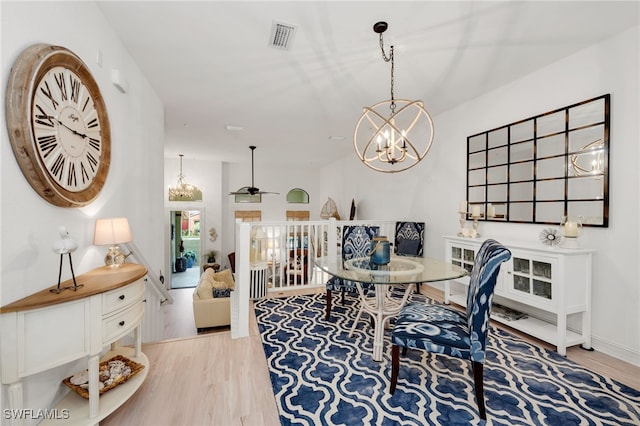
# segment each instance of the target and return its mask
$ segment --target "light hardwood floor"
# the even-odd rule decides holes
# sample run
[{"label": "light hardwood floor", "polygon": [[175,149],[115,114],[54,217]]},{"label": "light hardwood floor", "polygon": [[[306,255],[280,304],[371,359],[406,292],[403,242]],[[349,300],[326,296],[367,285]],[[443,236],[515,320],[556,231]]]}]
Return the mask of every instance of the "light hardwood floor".
[{"label": "light hardwood floor", "polygon": [[[231,339],[229,329],[215,330],[206,334],[198,335],[194,326],[191,308],[191,296],[193,289],[171,290],[175,303],[166,307],[166,326],[165,337],[169,340],[144,345],[143,350],[150,360],[150,369],[148,377],[136,394],[117,411],[101,422],[101,426],[157,426],[246,425],[267,426],[280,424],[274,396],[272,390],[265,358],[255,318],[251,318],[249,338]],[[640,368],[595,351],[587,351],[577,347],[568,348],[567,357],[598,373],[640,390]],[[422,286],[422,292],[438,301],[442,301],[442,292],[427,286]],[[524,339],[546,347],[550,346],[524,335]]]}]

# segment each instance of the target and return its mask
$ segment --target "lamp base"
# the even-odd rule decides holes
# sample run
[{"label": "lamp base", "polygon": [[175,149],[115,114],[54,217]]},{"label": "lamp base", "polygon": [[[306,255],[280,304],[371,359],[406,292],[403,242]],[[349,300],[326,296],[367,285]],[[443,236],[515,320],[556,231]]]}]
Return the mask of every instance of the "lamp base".
[{"label": "lamp base", "polygon": [[104,260],[106,266],[113,268],[118,268],[121,264],[125,263],[126,258],[124,254],[120,252],[119,246],[114,245],[109,248],[109,252],[106,255]]}]

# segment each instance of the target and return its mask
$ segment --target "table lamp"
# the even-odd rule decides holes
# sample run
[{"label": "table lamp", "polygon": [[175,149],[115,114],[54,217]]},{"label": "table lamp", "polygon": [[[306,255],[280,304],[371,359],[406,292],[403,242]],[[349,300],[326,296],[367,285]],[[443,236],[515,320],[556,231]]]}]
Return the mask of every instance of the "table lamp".
[{"label": "table lamp", "polygon": [[126,256],[120,250],[118,244],[126,242],[132,241],[131,233],[127,218],[122,217],[120,218],[96,219],[94,238],[94,245],[110,245],[109,251],[105,257],[105,265],[116,268],[125,262]]}]

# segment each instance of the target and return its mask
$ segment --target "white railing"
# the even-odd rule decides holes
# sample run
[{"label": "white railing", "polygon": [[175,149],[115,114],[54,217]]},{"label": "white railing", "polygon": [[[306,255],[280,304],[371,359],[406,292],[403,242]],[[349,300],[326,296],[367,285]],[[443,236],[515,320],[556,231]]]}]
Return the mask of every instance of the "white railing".
[{"label": "white railing", "polygon": [[164,286],[164,280],[160,271],[160,275],[156,275],[141,251],[133,241],[124,244],[130,252],[128,256],[132,256],[147,269],[147,274],[145,278],[144,303],[145,301],[144,317],[142,323],[142,341],[146,343],[156,341],[162,340],[164,331],[164,309],[162,305],[167,304],[172,304],[174,300],[172,296]]},{"label": "white railing", "polygon": [[395,221],[339,221],[331,219],[319,221],[249,222],[237,221],[235,229],[235,263],[236,291],[232,292],[232,316],[231,333],[233,338],[248,336],[248,319],[249,299],[255,296],[255,291],[251,291],[251,277],[255,275],[252,271],[267,269],[267,292],[283,292],[305,288],[323,287],[329,277],[315,266],[315,259],[324,256],[337,256],[340,252],[342,230],[345,225],[367,225],[380,227],[379,235],[387,236],[390,242],[395,240]]}]

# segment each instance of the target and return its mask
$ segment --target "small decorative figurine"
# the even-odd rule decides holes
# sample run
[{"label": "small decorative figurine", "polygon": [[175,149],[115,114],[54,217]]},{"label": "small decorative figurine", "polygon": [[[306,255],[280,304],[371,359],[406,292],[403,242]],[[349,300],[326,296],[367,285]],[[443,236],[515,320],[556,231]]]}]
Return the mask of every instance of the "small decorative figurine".
[{"label": "small decorative figurine", "polygon": [[[65,226],[59,226],[58,231],[61,239],[55,242],[52,247],[53,251],[60,255],[60,260],[58,282],[57,288],[49,290],[52,292],[58,294],[63,290],[68,289],[75,291],[84,284],[77,284],[73,268],[71,255],[78,247],[74,240],[72,240]],[[61,288],[60,289],[63,258],[66,253],[68,255],[72,277],[74,285]]]}]

